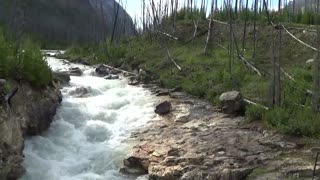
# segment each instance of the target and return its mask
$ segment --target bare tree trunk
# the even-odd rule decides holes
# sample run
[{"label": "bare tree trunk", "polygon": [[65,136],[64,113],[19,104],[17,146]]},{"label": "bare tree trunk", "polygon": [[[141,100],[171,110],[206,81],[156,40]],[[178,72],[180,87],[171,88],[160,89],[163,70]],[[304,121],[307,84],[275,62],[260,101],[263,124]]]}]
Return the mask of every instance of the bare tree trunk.
[{"label": "bare tree trunk", "polygon": [[213,24],[214,8],[214,1],[212,1],[211,6],[210,22],[209,23],[208,32],[206,40],[206,42],[204,50],[204,54],[207,54],[208,52],[208,47],[211,39],[213,28]]},{"label": "bare tree trunk", "polygon": [[246,35],[247,27],[248,13],[248,0],[246,0],[245,15],[244,31],[243,35],[242,44],[242,54],[244,54],[245,49]]},{"label": "bare tree trunk", "polygon": [[118,18],[119,13],[120,5],[115,2],[117,1],[114,1],[114,10],[115,10],[114,14],[115,16],[113,26],[112,34],[110,42],[110,44],[112,44],[114,40],[116,30]]},{"label": "bare tree trunk", "polygon": [[[282,35],[281,20],[280,20],[279,24],[279,28],[275,28],[274,30],[276,35],[275,34],[275,38],[273,46],[273,88],[272,92],[273,96],[273,101],[272,103],[273,107],[280,107],[281,105],[281,65],[280,61],[281,57],[280,56],[282,39]],[[279,0],[278,8],[279,16],[279,20],[281,17],[281,0]]]},{"label": "bare tree trunk", "polygon": [[256,57],[256,40],[257,42],[256,37],[257,33],[256,28],[257,14],[258,2],[259,1],[255,0],[254,5],[254,23],[253,38],[253,59],[257,58]]},{"label": "bare tree trunk", "polygon": [[313,109],[315,112],[319,112],[320,110],[320,51],[319,53],[320,46],[320,36],[319,19],[320,9],[319,11],[320,6],[320,2],[318,0],[317,3],[317,11],[316,15],[317,33],[317,47],[318,45],[317,57],[315,58],[314,67],[314,85],[313,102]]},{"label": "bare tree trunk", "polygon": [[229,73],[232,74],[232,64],[234,57],[234,45],[233,47],[234,43],[232,42],[234,42],[233,25],[232,9],[232,5],[230,0],[228,0],[228,3],[227,8],[226,6],[229,16],[229,64],[228,62],[229,66]]},{"label": "bare tree trunk", "polygon": [[235,16],[237,19],[238,15],[238,0],[235,0]]}]

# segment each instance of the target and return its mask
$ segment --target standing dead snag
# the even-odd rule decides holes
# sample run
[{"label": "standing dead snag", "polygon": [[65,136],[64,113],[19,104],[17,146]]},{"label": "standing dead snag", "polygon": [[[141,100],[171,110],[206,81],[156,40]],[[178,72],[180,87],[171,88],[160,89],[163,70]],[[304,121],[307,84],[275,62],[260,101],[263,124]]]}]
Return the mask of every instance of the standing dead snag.
[{"label": "standing dead snag", "polygon": [[[272,72],[272,105],[273,107],[277,107],[281,106],[281,70],[280,57],[282,38],[282,30],[281,19],[278,25],[274,27],[273,44],[273,52],[272,63],[273,67]],[[279,4],[278,8],[279,16],[281,16],[281,0],[279,0]]]},{"label": "standing dead snag", "polygon": [[212,1],[211,5],[210,20],[208,30],[207,39],[206,37],[206,42],[204,50],[204,54],[207,54],[208,53],[208,49],[209,43],[211,39],[213,27],[213,23],[214,9],[214,1]]},{"label": "standing dead snag", "polygon": [[255,59],[256,57],[256,46],[257,42],[256,44],[257,39],[256,38],[257,32],[256,28],[257,14],[258,4],[258,0],[255,0],[254,5],[254,23],[253,38],[253,55],[252,59]]},{"label": "standing dead snag", "polygon": [[[320,53],[318,49],[317,53],[317,57],[315,58],[314,65],[314,85],[313,102],[313,109],[315,112],[319,112],[320,110]],[[320,15],[319,10],[320,3],[318,0],[317,2],[317,11],[316,15],[317,33],[317,48],[320,49],[320,33],[319,22],[320,24],[319,15]]]},{"label": "standing dead snag", "polygon": [[248,14],[248,0],[246,0],[245,15],[244,29],[242,43],[242,54],[244,54],[245,50],[246,35],[247,29]]}]

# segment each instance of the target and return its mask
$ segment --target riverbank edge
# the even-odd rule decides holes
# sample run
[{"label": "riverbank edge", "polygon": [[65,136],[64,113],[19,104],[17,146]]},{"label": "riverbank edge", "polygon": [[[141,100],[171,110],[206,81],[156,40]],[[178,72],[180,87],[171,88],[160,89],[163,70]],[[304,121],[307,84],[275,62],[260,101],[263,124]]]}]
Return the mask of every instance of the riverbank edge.
[{"label": "riverbank edge", "polygon": [[10,109],[4,102],[0,107],[0,180],[16,180],[23,176],[26,171],[23,166],[24,154],[23,156],[24,144],[24,140],[29,137],[39,135],[48,129],[62,100],[62,95],[59,88],[54,82],[49,86],[42,88],[37,88],[33,87],[28,83],[23,82],[9,81],[9,87],[18,88],[18,92],[11,98],[11,105]]}]

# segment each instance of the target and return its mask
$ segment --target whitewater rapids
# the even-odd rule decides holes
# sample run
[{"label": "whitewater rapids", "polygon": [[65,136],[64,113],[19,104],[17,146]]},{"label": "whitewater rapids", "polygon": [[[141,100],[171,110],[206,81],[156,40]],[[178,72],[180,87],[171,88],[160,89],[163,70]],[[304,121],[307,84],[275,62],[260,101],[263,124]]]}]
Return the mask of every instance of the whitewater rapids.
[{"label": "whitewater rapids", "polygon": [[[153,110],[154,99],[149,91],[139,87],[134,87],[127,85],[127,80],[107,80],[92,75],[95,71],[87,66],[72,64],[53,58],[48,58],[47,61],[54,71],[63,71],[72,67],[79,67],[84,71],[84,75],[78,77],[72,76],[70,84],[62,89],[63,101],[49,130],[40,136],[37,136],[26,139],[24,153],[25,156],[24,165],[27,171],[22,180],[119,180],[134,179],[134,177],[130,177],[123,175],[118,172],[122,159],[130,150],[131,144],[127,140],[133,130],[144,125],[155,117]],[[85,87],[91,90],[88,96],[79,98],[72,95],[72,92],[78,87]]]}]

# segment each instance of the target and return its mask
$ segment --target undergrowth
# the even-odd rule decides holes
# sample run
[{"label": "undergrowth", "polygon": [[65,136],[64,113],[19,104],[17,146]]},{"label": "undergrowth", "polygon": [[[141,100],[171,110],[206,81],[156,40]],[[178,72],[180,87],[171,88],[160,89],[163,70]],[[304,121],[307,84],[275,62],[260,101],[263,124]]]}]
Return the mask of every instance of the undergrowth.
[{"label": "undergrowth", "polygon": [[5,37],[4,33],[0,30],[0,78],[5,78],[12,79],[20,81],[25,81],[29,82],[33,85],[39,87],[45,86],[50,83],[52,79],[52,75],[51,70],[48,65],[43,59],[39,46],[35,44],[30,40],[26,39],[18,46],[16,42]]}]

